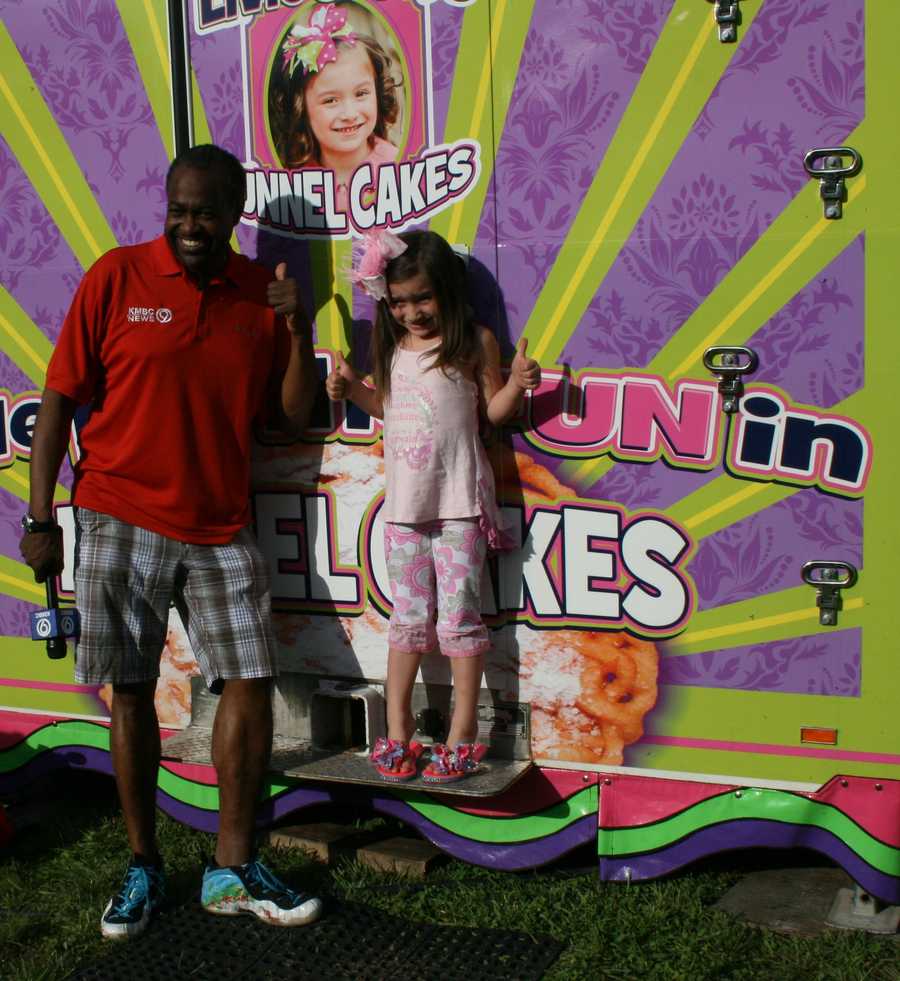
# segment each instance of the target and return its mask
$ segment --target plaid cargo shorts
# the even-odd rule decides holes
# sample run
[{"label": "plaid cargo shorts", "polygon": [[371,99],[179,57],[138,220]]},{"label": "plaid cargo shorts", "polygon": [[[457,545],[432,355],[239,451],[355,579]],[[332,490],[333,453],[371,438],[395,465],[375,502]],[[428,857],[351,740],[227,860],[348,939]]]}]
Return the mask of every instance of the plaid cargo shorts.
[{"label": "plaid cargo shorts", "polygon": [[180,614],[205,681],[212,691],[219,691],[224,680],[272,677],[276,674],[276,649],[271,624],[270,577],[268,567],[249,529],[242,529],[228,545],[202,545],[183,543],[83,507],[76,509],[75,591],[82,629],[76,648],[76,681],[86,684],[133,684],[155,680],[159,675],[159,664],[167,633],[170,606],[174,604]]}]

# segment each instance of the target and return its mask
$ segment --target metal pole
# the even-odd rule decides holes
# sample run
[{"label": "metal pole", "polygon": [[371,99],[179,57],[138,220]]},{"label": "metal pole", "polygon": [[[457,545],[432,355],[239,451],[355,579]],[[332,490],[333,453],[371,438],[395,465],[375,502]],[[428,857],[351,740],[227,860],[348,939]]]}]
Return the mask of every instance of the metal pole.
[{"label": "metal pole", "polygon": [[193,121],[190,76],[190,53],[188,33],[188,19],[184,0],[168,0],[169,53],[171,74],[171,90],[175,152],[176,156],[193,145]]}]

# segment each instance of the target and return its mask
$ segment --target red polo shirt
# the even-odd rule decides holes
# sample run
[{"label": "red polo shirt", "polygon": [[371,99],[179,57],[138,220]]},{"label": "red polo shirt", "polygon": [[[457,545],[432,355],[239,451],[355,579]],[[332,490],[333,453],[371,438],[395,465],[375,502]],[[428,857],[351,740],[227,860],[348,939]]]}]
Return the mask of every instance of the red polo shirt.
[{"label": "red polo shirt", "polygon": [[97,261],[82,280],[66,318],[47,372],[46,386],[93,409],[80,434],[81,455],[76,468],[74,503],[188,543],[225,543],[250,521],[249,494],[250,441],[253,421],[264,413],[269,380],[284,372],[291,345],[285,324],[266,303],[266,286],[273,276],[263,267],[231,251],[224,273],[203,290],[194,285],[162,236],[152,242],[112,250]]}]

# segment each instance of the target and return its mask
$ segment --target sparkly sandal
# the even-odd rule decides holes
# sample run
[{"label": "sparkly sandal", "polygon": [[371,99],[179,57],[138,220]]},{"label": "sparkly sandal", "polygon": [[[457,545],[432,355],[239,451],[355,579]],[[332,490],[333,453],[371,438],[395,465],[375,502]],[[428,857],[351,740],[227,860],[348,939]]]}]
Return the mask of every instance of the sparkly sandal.
[{"label": "sparkly sandal", "polygon": [[439,743],[432,746],[431,761],[422,773],[423,781],[434,783],[447,783],[457,781],[474,772],[478,769],[480,761],[487,752],[487,746],[479,743],[459,743],[453,751],[445,744]]},{"label": "sparkly sandal", "polygon": [[369,758],[378,774],[383,780],[391,782],[401,782],[409,780],[417,775],[417,761],[424,748],[421,743],[414,741],[407,742],[379,737],[376,741],[372,752]]}]

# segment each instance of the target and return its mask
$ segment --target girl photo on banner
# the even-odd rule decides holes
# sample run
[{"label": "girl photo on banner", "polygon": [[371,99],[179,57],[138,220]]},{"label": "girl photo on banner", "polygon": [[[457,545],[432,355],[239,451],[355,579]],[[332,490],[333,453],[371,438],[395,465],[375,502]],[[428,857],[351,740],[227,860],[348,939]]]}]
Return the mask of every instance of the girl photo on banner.
[{"label": "girl photo on banner", "polygon": [[353,173],[364,164],[371,164],[375,171],[379,165],[393,163],[401,152],[405,126],[409,116],[407,89],[398,42],[380,17],[358,2],[304,4],[278,35],[272,60],[267,93],[267,121],[275,163],[284,169],[319,168],[334,172],[337,209],[346,212],[348,188]]}]

